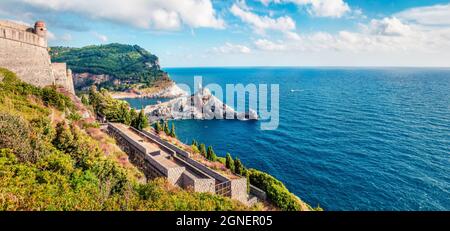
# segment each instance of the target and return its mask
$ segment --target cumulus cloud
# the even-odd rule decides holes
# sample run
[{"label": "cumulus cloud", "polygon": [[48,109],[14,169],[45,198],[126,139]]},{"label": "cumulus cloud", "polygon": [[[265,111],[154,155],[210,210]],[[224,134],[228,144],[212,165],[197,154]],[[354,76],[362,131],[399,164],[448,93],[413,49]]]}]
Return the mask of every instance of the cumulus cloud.
[{"label": "cumulus cloud", "polygon": [[317,32],[309,34],[300,34],[293,32],[285,33],[284,40],[275,42],[265,39],[259,39],[254,42],[255,47],[261,50],[268,51],[274,51],[297,52],[301,51],[310,52],[336,51],[342,53],[348,52],[366,54],[384,52],[394,54],[400,52],[412,52],[435,53],[450,52],[450,27],[430,28],[415,24],[410,24],[403,22],[395,17],[388,17],[384,18],[371,20],[367,25],[362,25],[360,31],[352,32],[344,30],[334,34],[323,32]]},{"label": "cumulus cloud", "polygon": [[403,20],[424,25],[443,26],[445,25],[450,26],[450,4],[445,5],[438,5],[423,7],[419,7],[406,10],[396,14],[395,16]]},{"label": "cumulus cloud", "polygon": [[260,0],[261,3],[267,6],[271,3],[279,4],[282,3],[293,3],[299,6],[306,6],[309,13],[314,16],[321,17],[326,17],[339,18],[351,11],[350,7],[347,3],[342,0]]},{"label": "cumulus cloud", "polygon": [[369,29],[371,33],[381,35],[396,36],[407,35],[411,33],[412,31],[411,27],[401,22],[398,18],[394,17],[390,18],[384,18],[380,20],[372,19],[369,26]]},{"label": "cumulus cloud", "polygon": [[254,42],[254,43],[257,48],[261,50],[270,51],[282,51],[286,50],[287,46],[285,44],[281,43],[279,43],[267,40],[268,39],[259,39]]},{"label": "cumulus cloud", "polygon": [[266,30],[286,31],[295,30],[296,25],[293,19],[287,16],[277,18],[273,18],[266,16],[261,16],[240,7],[236,4],[233,4],[230,10],[232,14],[239,18],[244,22],[252,26],[256,33],[262,34],[266,32]]},{"label": "cumulus cloud", "polygon": [[181,1],[175,0],[98,0],[94,1],[90,0],[64,1],[66,0],[19,0],[22,2],[41,9],[77,13],[95,19],[101,19],[130,25],[141,28],[150,29],[170,30],[179,29],[183,24],[193,28],[207,27],[210,28],[224,28],[225,24],[223,20],[217,17],[214,9],[210,0],[185,0]]},{"label": "cumulus cloud", "polygon": [[218,47],[214,47],[213,50],[215,53],[228,54],[247,54],[251,52],[251,49],[246,46],[237,44],[233,44],[228,42],[223,45],[224,46]]}]

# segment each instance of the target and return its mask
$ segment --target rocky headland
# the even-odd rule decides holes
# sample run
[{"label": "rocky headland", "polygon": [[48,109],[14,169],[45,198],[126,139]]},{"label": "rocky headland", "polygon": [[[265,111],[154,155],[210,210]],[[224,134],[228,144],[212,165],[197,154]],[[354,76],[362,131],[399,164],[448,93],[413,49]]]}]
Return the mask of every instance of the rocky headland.
[{"label": "rocky headland", "polygon": [[[167,94],[179,94],[182,95],[166,102],[154,105],[150,105],[144,108],[144,112],[148,117],[150,121],[154,121],[162,119],[165,120],[192,119],[229,119],[252,120],[257,120],[258,118],[257,112],[251,109],[247,112],[237,112],[231,107],[227,105],[211,93],[210,89],[202,88],[191,96],[178,87],[174,87],[164,92]],[[181,94],[180,90],[185,92]]]}]

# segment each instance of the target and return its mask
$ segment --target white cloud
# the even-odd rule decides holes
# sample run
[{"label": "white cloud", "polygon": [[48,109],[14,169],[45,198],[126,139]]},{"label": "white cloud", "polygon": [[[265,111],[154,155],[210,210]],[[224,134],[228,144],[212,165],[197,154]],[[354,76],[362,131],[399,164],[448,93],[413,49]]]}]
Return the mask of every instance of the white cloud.
[{"label": "white cloud", "polygon": [[384,18],[381,20],[372,19],[370,23],[369,28],[370,32],[376,34],[381,35],[396,36],[407,35],[411,33],[412,31],[411,27],[403,23],[398,19],[395,17],[391,17],[393,18]]},{"label": "white cloud", "polygon": [[314,16],[321,17],[326,17],[339,18],[351,11],[350,7],[347,3],[342,0],[258,0],[263,4],[267,6],[272,2],[277,4],[282,3],[293,3],[299,6],[306,6],[309,13]]},{"label": "white cloud", "polygon": [[94,31],[93,33],[92,31],[92,35],[96,38],[102,42],[108,42],[108,40],[109,40],[107,36]]},{"label": "white cloud", "polygon": [[228,54],[247,54],[251,52],[251,49],[246,46],[237,44],[233,44],[228,42],[223,45],[224,46],[218,47],[214,47],[213,50],[215,53]]},{"label": "white cloud", "polygon": [[372,20],[368,25],[363,25],[361,30],[356,32],[345,31],[341,31],[335,34],[331,34],[326,32],[317,32],[310,34],[298,34],[294,32],[285,33],[285,40],[275,42],[265,39],[259,39],[254,44],[256,48],[266,51],[283,51],[288,53],[297,52],[328,52],[332,51],[340,53],[356,53],[368,56],[373,53],[384,53],[387,55],[392,55],[402,53],[412,53],[417,52],[430,54],[431,53],[439,54],[444,52],[450,52],[450,27],[438,28],[430,28],[415,24],[408,24],[394,17]]},{"label": "white cloud", "polygon": [[287,47],[283,43],[279,43],[267,40],[268,39],[259,39],[255,41],[254,44],[258,49],[268,51],[282,51],[286,50]]},{"label": "white cloud", "polygon": [[294,0],[300,4],[305,4],[310,5],[310,7],[309,11],[312,15],[320,17],[328,17],[339,18],[350,11],[350,8],[347,3],[346,3],[342,0]]},{"label": "white cloud", "polygon": [[266,16],[260,16],[254,13],[241,8],[237,4],[233,4],[230,10],[232,14],[240,18],[244,22],[250,24],[257,33],[262,34],[266,32],[266,30],[286,31],[295,30],[296,25],[293,19],[287,16],[277,18],[273,18]]},{"label": "white cloud", "polygon": [[217,17],[214,9],[210,0],[185,0],[181,1],[177,0],[129,0],[125,1],[121,0],[79,0],[75,1],[57,0],[21,0],[22,2],[39,8],[48,10],[72,12],[96,19],[102,19],[114,22],[122,23],[141,28],[167,30],[179,29],[183,24],[193,28],[205,27],[214,28],[224,28],[225,25],[223,20]]},{"label": "white cloud", "polygon": [[412,8],[398,13],[394,15],[403,20],[424,25],[428,25],[441,26],[445,25],[450,26],[450,4],[445,5],[438,5],[423,7]]}]

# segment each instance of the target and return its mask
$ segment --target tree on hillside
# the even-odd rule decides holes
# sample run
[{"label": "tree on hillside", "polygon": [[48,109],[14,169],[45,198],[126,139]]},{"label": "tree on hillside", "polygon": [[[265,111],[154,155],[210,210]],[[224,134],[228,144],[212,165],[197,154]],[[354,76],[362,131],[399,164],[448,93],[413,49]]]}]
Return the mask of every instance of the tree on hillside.
[{"label": "tree on hillside", "polygon": [[172,138],[176,138],[175,125],[176,124],[172,123],[171,132],[170,130],[169,136],[174,137]]},{"label": "tree on hillside", "polygon": [[228,154],[227,152],[226,157],[226,168],[230,169],[233,173],[234,171],[234,162],[229,152]]},{"label": "tree on hillside", "polygon": [[147,127],[148,125],[148,120],[146,116],[145,115],[143,110],[141,110],[138,115],[137,118],[132,124],[133,127],[139,130],[141,130]]},{"label": "tree on hillside", "polygon": [[89,101],[90,105],[92,105],[95,111],[96,110],[98,113],[98,109],[97,109],[100,102],[100,98],[99,94],[95,85],[94,85],[90,87],[89,92]]},{"label": "tree on hillside", "polygon": [[216,161],[217,157],[214,151],[213,150],[212,146],[209,146],[207,152],[207,159],[211,161]]},{"label": "tree on hillside", "polygon": [[164,132],[168,135],[170,134],[169,125],[168,126],[168,121],[165,121],[163,127]]},{"label": "tree on hillside", "polygon": [[203,144],[200,144],[200,149],[199,147],[201,155],[203,155],[205,158],[207,156],[206,149],[206,148],[205,144],[201,143]]},{"label": "tree on hillside", "polygon": [[162,126],[160,122],[161,121],[156,121],[154,124],[154,128],[157,134],[158,133],[159,134],[162,130]]},{"label": "tree on hillside", "polygon": [[133,107],[130,111],[131,125],[133,125],[135,120],[138,118],[138,115],[135,109]]},{"label": "tree on hillside", "polygon": [[148,119],[144,112],[144,110],[142,109],[139,114],[140,119],[141,117],[142,125],[142,129],[143,129],[147,127],[148,127]]},{"label": "tree on hillside", "polygon": [[235,167],[234,165],[235,170],[234,172],[239,175],[242,175],[243,173],[244,167],[239,158],[236,157],[234,161],[234,163]]},{"label": "tree on hillside", "polygon": [[81,98],[81,100],[82,104],[87,105],[85,106],[89,105],[89,101],[85,94],[83,94]]},{"label": "tree on hillside", "polygon": [[131,121],[130,125],[133,127],[137,127],[139,115],[133,107],[130,112]]},{"label": "tree on hillside", "polygon": [[130,125],[132,121],[131,113],[129,109],[129,105],[126,103],[121,103],[119,106],[119,122],[121,122],[127,125]]}]

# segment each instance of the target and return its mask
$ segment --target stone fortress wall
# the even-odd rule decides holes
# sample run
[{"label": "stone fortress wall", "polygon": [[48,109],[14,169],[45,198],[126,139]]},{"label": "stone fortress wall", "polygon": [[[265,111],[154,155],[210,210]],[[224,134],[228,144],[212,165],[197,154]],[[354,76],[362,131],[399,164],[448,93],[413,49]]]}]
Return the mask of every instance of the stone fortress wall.
[{"label": "stone fortress wall", "polygon": [[19,78],[25,82],[29,83],[36,86],[42,87],[55,84],[60,85],[67,89],[69,92],[74,93],[74,89],[71,70],[67,70],[66,63],[52,63],[48,52],[47,37],[47,30],[44,22],[38,21],[33,28],[14,22],[0,20],[0,67],[4,67],[16,73]]},{"label": "stone fortress wall", "polygon": [[72,72],[69,68],[68,70],[66,63],[51,63],[52,68],[54,77],[55,79],[55,84],[58,85],[65,87],[67,90],[73,93],[75,92],[74,87],[73,81]]}]

